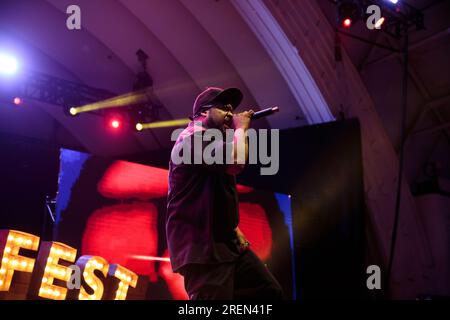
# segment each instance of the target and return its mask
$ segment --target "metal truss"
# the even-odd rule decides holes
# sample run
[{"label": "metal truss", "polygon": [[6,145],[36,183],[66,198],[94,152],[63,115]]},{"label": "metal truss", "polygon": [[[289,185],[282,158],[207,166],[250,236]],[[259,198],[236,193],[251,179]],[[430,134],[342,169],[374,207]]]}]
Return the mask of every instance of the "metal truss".
[{"label": "metal truss", "polygon": [[19,86],[18,93],[21,97],[33,99],[46,103],[60,106],[65,108],[69,108],[73,106],[79,106],[107,99],[117,95],[103,89],[93,88],[86,85],[58,78],[48,75],[36,72],[29,72],[22,83]]}]

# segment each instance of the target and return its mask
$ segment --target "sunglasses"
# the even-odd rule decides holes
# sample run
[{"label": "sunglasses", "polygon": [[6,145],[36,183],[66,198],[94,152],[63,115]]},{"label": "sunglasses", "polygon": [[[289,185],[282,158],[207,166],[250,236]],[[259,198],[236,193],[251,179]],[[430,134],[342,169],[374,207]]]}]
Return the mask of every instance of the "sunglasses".
[{"label": "sunglasses", "polygon": [[193,117],[189,117],[190,120],[192,120],[202,113],[203,112],[208,110],[214,107],[215,108],[219,109],[226,112],[233,112],[233,108],[231,104],[209,104],[211,105],[206,105],[201,108]]}]

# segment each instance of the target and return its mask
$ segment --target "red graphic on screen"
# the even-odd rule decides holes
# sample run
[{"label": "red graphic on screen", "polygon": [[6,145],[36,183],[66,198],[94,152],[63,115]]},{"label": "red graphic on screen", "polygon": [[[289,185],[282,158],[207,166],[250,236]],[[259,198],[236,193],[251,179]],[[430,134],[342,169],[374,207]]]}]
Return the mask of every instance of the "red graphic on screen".
[{"label": "red graphic on screen", "polygon": [[104,258],[108,261],[122,265],[140,275],[148,275],[151,281],[156,281],[157,277],[154,261],[143,261],[139,259],[133,258],[133,256],[155,256],[157,252],[157,211],[155,206],[150,203],[134,203],[136,204],[116,205],[99,209],[93,212],[89,218],[83,235],[81,253],[91,255],[98,255]]},{"label": "red graphic on screen", "polygon": [[[165,281],[172,296],[176,300],[188,300],[189,297],[185,290],[184,285],[184,277],[177,273],[173,273],[170,262],[160,265],[159,274]],[[163,257],[169,258],[168,251],[166,250]]]},{"label": "red graphic on screen", "polygon": [[243,194],[252,192],[254,189],[250,187],[237,184],[236,189],[237,187],[237,191],[239,194]]},{"label": "red graphic on screen", "polygon": [[[85,254],[102,256],[109,261],[120,264],[140,275],[147,275],[151,281],[157,281],[158,277],[163,278],[173,298],[179,300],[187,300],[188,296],[184,288],[184,280],[182,276],[172,272],[167,250],[162,257],[157,257],[158,239],[158,233],[157,224],[158,214],[156,206],[150,200],[167,196],[168,171],[161,169],[123,161],[116,161],[107,170],[98,183],[98,192],[103,196],[110,199],[117,199],[118,203],[124,200],[134,200],[132,204],[117,204],[102,208],[93,212],[88,219],[82,241],[81,254]],[[252,250],[264,261],[270,256],[272,248],[272,233],[265,210],[261,205],[250,203],[239,203],[240,221],[239,227],[251,243]],[[252,192],[254,188],[238,185],[237,189],[240,194]]]},{"label": "red graphic on screen", "polygon": [[115,161],[108,169],[98,184],[98,190],[100,194],[107,198],[124,199],[129,199],[136,198],[142,200],[147,200],[153,198],[158,198],[166,196],[168,191],[168,171],[163,169],[122,161]]},{"label": "red graphic on screen", "polygon": [[258,204],[242,202],[239,205],[240,218],[239,227],[251,244],[251,248],[260,259],[264,261],[270,256],[272,248],[272,231],[270,227],[265,209]]}]

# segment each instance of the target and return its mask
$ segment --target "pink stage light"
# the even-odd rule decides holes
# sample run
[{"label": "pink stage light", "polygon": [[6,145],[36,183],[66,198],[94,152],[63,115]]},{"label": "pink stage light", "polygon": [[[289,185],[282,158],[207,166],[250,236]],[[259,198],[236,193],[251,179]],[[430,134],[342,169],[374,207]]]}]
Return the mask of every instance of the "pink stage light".
[{"label": "pink stage light", "polygon": [[14,104],[18,106],[21,104],[22,104],[22,99],[19,97],[15,97],[13,100]]},{"label": "pink stage light", "polygon": [[352,20],[348,18],[343,21],[343,26],[347,28],[349,28],[351,26]]}]

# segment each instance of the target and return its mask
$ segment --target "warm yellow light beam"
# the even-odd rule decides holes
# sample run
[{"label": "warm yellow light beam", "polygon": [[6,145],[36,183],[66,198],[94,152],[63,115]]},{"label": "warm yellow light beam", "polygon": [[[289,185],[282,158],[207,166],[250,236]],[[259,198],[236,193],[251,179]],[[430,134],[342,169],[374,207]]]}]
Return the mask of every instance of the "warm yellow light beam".
[{"label": "warm yellow light beam", "polygon": [[157,261],[166,262],[170,262],[170,258],[160,257],[151,256],[135,255],[130,256],[135,259],[147,261]]},{"label": "warm yellow light beam", "polygon": [[141,131],[145,129],[150,129],[166,127],[172,127],[181,126],[186,124],[190,122],[191,120],[187,118],[183,118],[183,119],[172,120],[155,122],[149,123],[137,123],[136,126],[136,130]]},{"label": "warm yellow light beam", "polygon": [[133,92],[129,93],[109,99],[86,105],[78,107],[73,107],[69,109],[70,114],[75,116],[76,115],[85,112],[93,111],[95,110],[109,108],[118,107],[140,103],[144,101],[148,101],[148,94],[144,91],[140,91],[138,92]]}]

